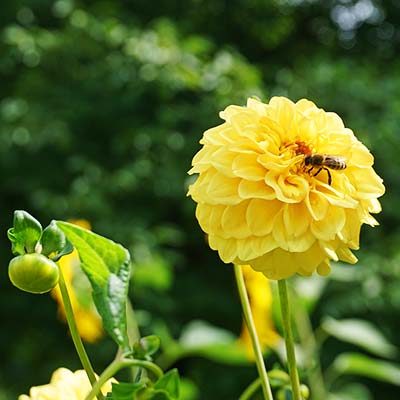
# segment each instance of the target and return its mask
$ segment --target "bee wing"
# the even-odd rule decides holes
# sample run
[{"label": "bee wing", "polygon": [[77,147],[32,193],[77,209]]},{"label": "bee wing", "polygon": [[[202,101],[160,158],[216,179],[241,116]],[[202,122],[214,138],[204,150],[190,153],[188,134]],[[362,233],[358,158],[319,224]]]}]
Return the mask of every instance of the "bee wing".
[{"label": "bee wing", "polygon": [[344,163],[346,162],[346,158],[343,156],[329,155],[325,155],[325,161],[329,163]]}]

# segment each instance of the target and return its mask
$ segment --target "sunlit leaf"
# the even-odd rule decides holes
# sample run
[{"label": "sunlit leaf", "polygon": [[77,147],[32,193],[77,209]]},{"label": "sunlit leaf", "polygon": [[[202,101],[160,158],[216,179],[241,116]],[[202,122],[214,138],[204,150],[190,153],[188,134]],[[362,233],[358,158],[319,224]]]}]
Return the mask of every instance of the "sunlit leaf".
[{"label": "sunlit leaf", "polygon": [[343,375],[345,374],[350,375],[358,375],[375,379],[384,382],[390,383],[394,385],[400,386],[400,366],[396,364],[369,357],[358,353],[343,353],[337,357],[332,365],[338,374]]},{"label": "sunlit leaf", "polygon": [[367,321],[354,319],[338,320],[332,318],[328,318],[323,321],[322,326],[324,331],[340,340],[356,345],[372,353],[384,357],[393,358],[397,355],[397,350],[395,346],[391,344],[373,324]]},{"label": "sunlit leaf", "polygon": [[126,302],[130,273],[130,256],[128,251],[120,245],[99,235],[75,225],[61,221],[57,221],[57,224],[64,233],[68,239],[78,251],[81,262],[82,269],[87,276],[91,284],[93,291],[93,298],[97,309],[102,318],[104,327],[109,334],[117,343],[125,348],[128,348],[128,341],[126,323]]},{"label": "sunlit leaf", "polygon": [[167,392],[171,399],[175,400],[179,400],[180,384],[179,375],[177,369],[172,369],[158,379],[154,385],[154,389],[163,390]]},{"label": "sunlit leaf", "polygon": [[245,347],[239,343],[235,335],[228,331],[211,325],[204,321],[196,320],[187,325],[184,329],[177,345],[180,353],[185,356],[200,356],[218,362],[235,365],[240,365],[254,362],[249,357],[248,353]]},{"label": "sunlit leaf", "polygon": [[366,386],[358,383],[352,383],[341,386],[339,390],[333,393],[328,393],[328,400],[372,400],[372,396],[370,392]]}]

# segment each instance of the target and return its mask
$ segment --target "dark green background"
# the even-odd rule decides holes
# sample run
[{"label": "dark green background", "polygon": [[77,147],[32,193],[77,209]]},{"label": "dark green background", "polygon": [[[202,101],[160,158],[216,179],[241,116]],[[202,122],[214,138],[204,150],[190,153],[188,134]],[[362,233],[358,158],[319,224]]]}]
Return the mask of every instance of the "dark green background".
[{"label": "dark green background", "polygon": [[[185,196],[190,179],[186,173],[204,130],[220,122],[217,113],[229,104],[245,104],[247,96],[256,95],[266,102],[272,95],[283,95],[295,100],[306,97],[324,109],[338,113],[375,155],[375,168],[385,181],[387,192],[382,201],[384,212],[378,216],[380,228],[363,228],[359,266],[361,276],[357,282],[330,282],[312,317],[315,325],[327,314],[336,318],[355,317],[369,319],[397,346],[400,305],[399,227],[400,211],[399,171],[400,137],[400,8],[397,1],[360,0],[356,1],[247,0],[215,1],[19,0],[3,0],[0,13],[0,205],[1,215],[0,272],[0,399],[12,399],[33,385],[47,382],[52,370],[63,365],[75,370],[79,365],[64,325],[56,320],[56,304],[47,296],[34,296],[17,291],[8,281],[7,264],[11,256],[5,230],[11,225],[13,209],[26,209],[46,225],[51,219],[87,218],[97,232],[121,242],[132,251],[138,278],[133,278],[131,297],[139,314],[143,333],[152,333],[160,320],[164,321],[175,338],[185,324],[194,319],[203,319],[238,334],[242,323],[231,267],[223,265],[208,247],[194,217],[194,204]],[[228,366],[193,357],[177,363],[181,373],[200,388],[199,399],[235,399],[255,375],[255,368]],[[113,358],[114,345],[106,339],[101,345],[88,347],[99,371]],[[361,378],[376,399],[396,399],[397,387]],[[332,340],[324,347],[323,366],[330,364],[341,345]]]}]

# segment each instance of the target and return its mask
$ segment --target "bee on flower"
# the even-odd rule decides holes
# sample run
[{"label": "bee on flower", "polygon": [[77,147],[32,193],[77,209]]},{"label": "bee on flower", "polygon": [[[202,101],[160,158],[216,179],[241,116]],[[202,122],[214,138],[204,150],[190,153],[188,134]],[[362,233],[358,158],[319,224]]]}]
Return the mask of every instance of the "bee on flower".
[{"label": "bee on flower", "polygon": [[228,106],[220,115],[225,122],[205,132],[200,142],[202,147],[193,159],[190,174],[197,174],[196,180],[189,188],[188,194],[197,203],[196,216],[202,229],[208,234],[210,247],[218,252],[220,257],[225,263],[248,264],[254,269],[262,272],[270,279],[283,279],[295,274],[309,276],[315,271],[322,275],[330,273],[330,260],[354,263],[358,260],[351,251],[359,249],[359,235],[362,224],[374,226],[378,224],[372,214],[382,211],[378,199],[385,191],[382,180],[373,169],[373,157],[369,151],[344,124],[337,114],[320,109],[310,101],[303,99],[295,103],[283,97],[275,97],[265,104],[255,99],[249,99],[246,106]]}]

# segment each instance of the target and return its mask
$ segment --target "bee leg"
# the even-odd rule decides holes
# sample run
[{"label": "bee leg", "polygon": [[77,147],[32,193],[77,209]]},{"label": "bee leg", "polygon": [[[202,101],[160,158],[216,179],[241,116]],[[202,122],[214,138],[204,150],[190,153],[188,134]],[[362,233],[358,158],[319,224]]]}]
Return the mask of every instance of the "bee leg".
[{"label": "bee leg", "polygon": [[325,168],[320,167],[316,173],[312,175],[314,176],[314,177],[318,175],[321,171],[322,170]]},{"label": "bee leg", "polygon": [[331,185],[332,181],[331,173],[330,173],[329,169],[325,168],[323,168],[327,171],[328,177],[328,184]]}]

